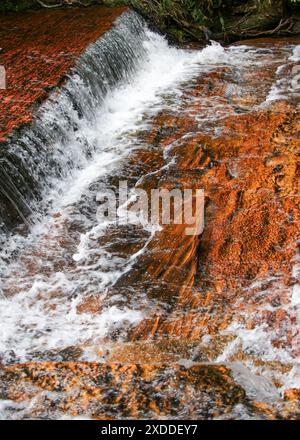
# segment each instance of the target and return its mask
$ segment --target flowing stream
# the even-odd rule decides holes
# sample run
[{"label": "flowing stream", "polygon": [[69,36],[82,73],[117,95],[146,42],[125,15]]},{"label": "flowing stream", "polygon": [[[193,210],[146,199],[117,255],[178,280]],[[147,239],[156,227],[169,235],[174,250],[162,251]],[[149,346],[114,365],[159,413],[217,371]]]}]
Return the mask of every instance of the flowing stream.
[{"label": "flowing stream", "polygon": [[[126,339],[127,332],[142,321],[156,305],[153,298],[148,298],[142,287],[128,301],[126,295],[116,294],[112,288],[120,278],[131,270],[135,261],[145,254],[156,232],[156,228],[144,226],[144,236],[134,253],[118,255],[110,249],[118,237],[108,235],[113,222],[98,224],[96,194],[107,189],[112,175],[117,180],[129,157],[135,151],[148,148],[144,134],[151,128],[158,114],[165,111],[176,113],[188,111],[188,105],[197,98],[185,93],[199,77],[226,68],[229,72],[225,97],[216,98],[202,97],[202,112],[194,117],[200,130],[216,135],[228,110],[234,115],[271,105],[278,99],[295,100],[300,97],[295,86],[297,72],[286,74],[289,64],[299,59],[299,46],[291,45],[282,46],[273,52],[248,45],[237,45],[225,48],[213,41],[202,50],[179,49],[170,46],[164,37],[149,30],[142,19],[134,12],[126,12],[118,19],[113,29],[88,48],[78,61],[62,89],[51,96],[38,112],[32,126],[22,131],[18,138],[8,141],[0,157],[1,194],[0,211],[0,277],[0,360],[7,364],[32,360],[59,360],[64,349],[67,357],[85,360],[102,360],[97,351],[113,335],[121,340]],[[267,64],[273,74],[264,81],[247,82],[246,77]],[[230,99],[236,95],[243,96],[256,95],[254,100],[239,106],[229,105]],[[96,313],[84,308],[85,300],[92,298],[100,305]],[[137,174],[131,184],[131,191],[142,175]],[[225,362],[230,345],[218,361]],[[18,217],[18,225],[11,219]],[[237,376],[243,376],[242,372],[238,369]],[[288,385],[297,385],[296,380]]]}]

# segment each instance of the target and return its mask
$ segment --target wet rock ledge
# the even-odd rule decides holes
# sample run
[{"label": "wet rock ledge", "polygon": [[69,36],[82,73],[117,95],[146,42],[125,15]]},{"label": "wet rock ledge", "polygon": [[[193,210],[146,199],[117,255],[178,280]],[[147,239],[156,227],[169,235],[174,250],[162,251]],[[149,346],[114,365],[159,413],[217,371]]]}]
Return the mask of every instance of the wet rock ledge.
[{"label": "wet rock ledge", "polygon": [[125,7],[111,8],[100,6],[94,6],[89,8],[53,9],[8,14],[0,13],[0,65],[4,66],[6,70],[7,90],[0,90],[0,142],[4,141],[14,130],[31,121],[34,109],[43,101],[54,88],[62,83],[67,73],[73,66],[79,55],[93,42],[110,29],[115,19],[125,11]]},{"label": "wet rock ledge", "polygon": [[[295,396],[286,396],[286,402],[282,403],[280,408],[273,405],[249,400],[243,389],[233,378],[230,369],[222,365],[196,364],[189,366],[174,364],[130,364],[124,365],[115,363],[103,364],[84,362],[78,363],[74,362],[46,363],[38,364],[30,363],[8,367],[0,367],[0,394],[7,404],[6,411],[17,411],[17,417],[42,419],[63,417],[67,412],[72,419],[87,413],[91,419],[108,419],[153,418],[220,419],[233,419],[238,412],[248,419],[251,412],[253,419],[269,420],[276,419],[299,420],[299,404]],[[34,406],[29,403],[34,399]]]}]

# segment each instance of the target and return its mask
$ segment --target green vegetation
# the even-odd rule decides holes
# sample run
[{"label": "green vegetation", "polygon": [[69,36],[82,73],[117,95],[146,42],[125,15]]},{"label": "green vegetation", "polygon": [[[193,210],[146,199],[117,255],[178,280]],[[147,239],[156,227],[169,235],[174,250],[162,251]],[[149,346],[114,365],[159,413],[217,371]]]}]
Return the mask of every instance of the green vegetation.
[{"label": "green vegetation", "polygon": [[244,1],[232,0],[130,0],[130,4],[143,14],[162,30],[166,32],[177,41],[196,40],[201,41],[211,38],[219,40],[232,41],[239,39],[268,35],[290,35],[299,33],[299,20],[291,15],[295,14],[291,9],[291,5],[300,5],[300,0],[248,0]]},{"label": "green vegetation", "polygon": [[87,6],[93,4],[103,4],[111,6],[122,5],[129,5],[141,13],[159,29],[166,33],[173,39],[177,41],[203,41],[211,38],[219,40],[232,41],[239,39],[271,35],[294,35],[300,32],[299,18],[300,0],[173,0],[1,0],[0,11],[19,11],[31,7],[54,7]]},{"label": "green vegetation", "polygon": [[28,8],[32,7],[36,5],[36,1],[34,0],[2,0],[0,3],[0,11],[21,11]]}]

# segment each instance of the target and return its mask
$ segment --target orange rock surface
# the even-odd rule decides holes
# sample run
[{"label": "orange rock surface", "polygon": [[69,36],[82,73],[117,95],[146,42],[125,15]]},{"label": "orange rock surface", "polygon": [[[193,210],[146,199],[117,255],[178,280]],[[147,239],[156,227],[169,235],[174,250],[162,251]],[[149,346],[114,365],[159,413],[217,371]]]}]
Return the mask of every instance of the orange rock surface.
[{"label": "orange rock surface", "polygon": [[[96,418],[141,417],[148,418],[163,417],[180,417],[193,418],[196,413],[199,418],[208,418],[228,412],[236,403],[246,402],[244,390],[231,379],[229,370],[222,366],[195,366],[187,368],[176,365],[129,365],[111,364],[101,365],[94,363],[47,363],[38,365],[30,364],[4,368],[0,370],[0,376],[6,374],[5,386],[1,388],[1,396],[6,399],[13,399],[20,403],[25,403],[35,396],[39,402],[31,416],[41,417],[54,411],[63,413],[67,411],[74,417],[85,412]],[[47,391],[57,394],[56,402],[48,395]],[[194,402],[193,406],[187,404],[191,398]]]},{"label": "orange rock surface", "polygon": [[[160,317],[159,322],[153,317],[153,328],[144,322],[139,330],[135,330],[135,337],[140,338],[142,333],[160,336],[172,334],[187,337],[197,337],[208,330],[213,334],[226,327],[235,316],[247,306],[251,311],[266,303],[275,304],[279,310],[259,314],[253,319],[278,329],[278,343],[293,344],[293,336],[280,331],[285,325],[293,326],[283,308],[289,301],[293,261],[297,251],[297,239],[299,231],[299,188],[298,167],[300,118],[299,112],[284,105],[273,112],[267,110],[225,119],[222,138],[214,138],[195,133],[190,143],[181,144],[173,154],[179,153],[176,168],[178,179],[189,187],[197,174],[197,186],[205,188],[206,200],[206,226],[202,237],[184,238],[184,233],[178,231],[176,238],[185,242],[180,246],[165,228],[153,245],[157,251],[151,254],[152,260],[146,270],[139,271],[142,277],[146,271],[156,277],[165,277],[163,270],[165,263],[167,273],[173,272],[171,278],[178,283],[174,311],[164,319]],[[161,115],[159,123],[168,128],[180,127],[185,123],[189,134],[191,127],[187,120],[165,118]],[[182,283],[176,273],[182,269],[187,286],[192,281],[193,288],[181,291]],[[257,299],[256,294],[260,290],[267,291],[267,295]],[[253,286],[253,280],[263,280],[264,286]],[[174,138],[163,138],[159,142],[169,144]],[[179,251],[175,255],[165,249],[173,247]],[[154,268],[155,261],[161,269],[159,275]],[[295,347],[295,356],[299,355],[299,347]],[[180,313],[184,306],[186,314]],[[169,257],[176,263],[170,264]],[[202,307],[203,313],[197,311]],[[270,288],[275,285],[281,288]]]}]

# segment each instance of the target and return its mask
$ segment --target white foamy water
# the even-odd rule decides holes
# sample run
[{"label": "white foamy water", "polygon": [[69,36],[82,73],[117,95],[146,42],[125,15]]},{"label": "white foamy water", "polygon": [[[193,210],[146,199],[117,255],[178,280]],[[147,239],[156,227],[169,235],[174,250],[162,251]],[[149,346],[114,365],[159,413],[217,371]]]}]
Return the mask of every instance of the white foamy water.
[{"label": "white foamy water", "polygon": [[272,86],[267,98],[266,102],[268,103],[276,101],[285,100],[297,100],[298,104],[300,100],[300,63],[299,65],[300,57],[300,44],[294,47],[292,54],[288,59],[288,63],[281,65],[277,70],[277,77],[276,81]]},{"label": "white foamy water", "polygon": [[[90,187],[100,181],[102,186],[106,176],[115,175],[133,150],[144,146],[136,133],[151,126],[152,118],[162,110],[180,110],[184,87],[200,75],[226,65],[235,71],[236,78],[247,69],[257,68],[265,62],[265,52],[246,46],[223,49],[219,44],[213,43],[201,51],[180,50],[169,46],[165,38],[146,30],[143,41],[144,55],[131,75],[107,93],[105,99],[97,106],[94,102],[93,118],[80,118],[74,109],[69,111],[69,118],[76,120],[76,131],[69,133],[64,144],[52,144],[53,151],[70,151],[71,164],[60,177],[55,177],[45,186],[42,205],[48,209],[40,214],[38,204],[32,219],[34,224],[26,236],[18,235],[8,236],[0,253],[1,286],[0,291],[0,352],[3,360],[18,361],[38,358],[50,350],[60,350],[69,346],[83,346],[85,359],[95,359],[102,340],[116,330],[121,333],[141,321],[152,305],[142,292],[135,292],[134,298],[130,303],[119,295],[108,294],[121,276],[130,270],[134,262],[142,253],[147,252],[147,247],[156,230],[149,231],[148,238],[141,244],[140,249],[128,258],[116,256],[99,243],[113,224],[98,224],[90,204],[96,207],[95,190]],[[199,116],[199,130],[203,121],[225,116],[208,107],[205,114]],[[79,307],[90,298],[100,304],[98,311],[93,313],[84,308],[79,313]],[[238,81],[228,86],[228,94],[250,92],[245,83],[242,89]],[[53,116],[50,104],[46,104],[43,117],[51,123]],[[83,85],[75,75],[70,80],[75,88]],[[82,145],[91,146],[89,155],[82,154]],[[270,64],[282,61],[270,56]]]}]

